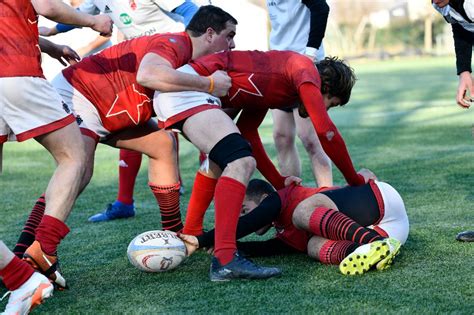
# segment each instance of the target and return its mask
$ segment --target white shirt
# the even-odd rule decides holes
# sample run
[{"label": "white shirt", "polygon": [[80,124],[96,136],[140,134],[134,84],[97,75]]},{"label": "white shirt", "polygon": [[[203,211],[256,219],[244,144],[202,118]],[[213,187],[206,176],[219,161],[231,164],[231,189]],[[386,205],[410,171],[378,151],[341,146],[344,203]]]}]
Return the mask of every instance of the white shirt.
[{"label": "white shirt", "polygon": [[115,25],[124,35],[126,39],[129,39],[145,35],[150,35],[158,33],[175,32],[179,32],[184,30],[184,24],[182,16],[172,13],[171,11],[186,1],[182,0],[165,0],[161,1],[155,0],[85,0],[79,8],[80,11],[91,14],[105,13],[112,19]]},{"label": "white shirt", "polygon": [[325,54],[323,44],[317,49],[310,47],[306,47],[308,40],[310,29],[310,10],[299,0],[267,0],[267,6],[269,11],[269,15],[272,28],[270,35],[270,49],[277,50],[289,50],[308,55],[315,56],[317,60],[323,60]]},{"label": "white shirt", "polygon": [[[434,4],[433,3],[433,7],[443,15],[450,24],[459,24],[465,29],[470,32],[474,32],[474,23],[470,23],[463,18],[461,14],[454,10],[450,5],[446,5],[445,7],[441,8]],[[467,14],[470,19],[474,18],[474,1],[466,1],[464,8]]]}]

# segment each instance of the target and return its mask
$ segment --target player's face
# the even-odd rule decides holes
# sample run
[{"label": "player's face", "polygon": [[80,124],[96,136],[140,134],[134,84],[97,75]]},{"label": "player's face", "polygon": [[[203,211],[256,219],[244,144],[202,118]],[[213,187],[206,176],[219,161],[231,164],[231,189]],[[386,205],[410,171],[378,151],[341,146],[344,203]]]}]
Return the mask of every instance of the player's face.
[{"label": "player's face", "polygon": [[245,197],[242,206],[240,216],[244,215],[250,212],[255,209],[258,205],[256,202]]},{"label": "player's face", "polygon": [[212,43],[212,50],[217,51],[227,51],[232,49],[235,48],[234,36],[236,35],[236,25],[229,22],[226,23],[226,28],[219,33],[220,34],[215,33]]},{"label": "player's face", "polygon": [[331,108],[336,107],[341,105],[341,101],[339,97],[333,96],[327,95],[329,94],[324,94],[323,97],[324,102],[326,106],[327,111],[328,110]]}]

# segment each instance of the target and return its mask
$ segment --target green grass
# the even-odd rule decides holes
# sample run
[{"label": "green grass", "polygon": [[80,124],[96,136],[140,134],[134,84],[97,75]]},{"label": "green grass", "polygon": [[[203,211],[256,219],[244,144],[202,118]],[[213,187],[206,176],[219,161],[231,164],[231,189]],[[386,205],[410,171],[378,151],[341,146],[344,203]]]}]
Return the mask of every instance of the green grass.
[{"label": "green grass", "polygon": [[[453,58],[439,59],[420,59],[352,64],[359,77],[350,104],[343,108],[333,109],[330,113],[345,139],[356,167],[368,167],[382,179],[396,187],[404,198],[410,220],[410,236],[393,266],[385,272],[371,272],[357,278],[340,275],[336,266],[324,266],[302,255],[256,259],[260,263],[281,266],[285,272],[281,278],[264,281],[237,281],[223,284],[210,282],[207,275],[210,259],[205,253],[197,253],[172,273],[150,274],[138,271],[129,264],[126,257],[126,248],[131,238],[143,231],[160,228],[158,208],[147,186],[146,161],[137,180],[136,195],[138,215],[132,219],[100,224],[88,224],[86,218],[101,209],[115,197],[117,176],[116,170],[117,150],[100,145],[97,152],[95,177],[87,189],[79,199],[68,223],[73,230],[60,247],[61,263],[72,290],[56,293],[54,298],[38,309],[37,313],[53,314],[100,313],[316,313],[359,313],[472,314],[474,307],[473,284],[474,244],[455,242],[454,237],[460,231],[474,228],[474,152],[472,130],[473,112],[459,109],[454,100],[457,83]],[[33,141],[20,144],[12,143],[5,146],[4,172],[0,177],[0,192],[2,200],[2,218],[0,236],[9,246],[13,246],[28,210],[43,190],[54,168],[53,162],[43,149]],[[182,199],[183,210],[186,206],[197,165],[197,151],[186,142],[181,141],[181,159],[182,173],[187,192]],[[275,158],[271,135],[271,120],[267,119],[260,131],[271,158]],[[304,183],[311,185],[314,181],[310,174],[307,156],[303,153]],[[206,227],[212,227],[214,209],[210,209],[206,218]],[[340,174],[334,170],[336,183],[343,183]]]}]

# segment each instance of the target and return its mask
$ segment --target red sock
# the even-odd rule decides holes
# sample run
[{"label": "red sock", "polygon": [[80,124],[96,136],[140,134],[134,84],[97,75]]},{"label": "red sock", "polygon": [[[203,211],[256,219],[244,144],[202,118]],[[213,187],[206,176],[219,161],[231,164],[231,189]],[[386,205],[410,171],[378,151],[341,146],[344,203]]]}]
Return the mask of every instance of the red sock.
[{"label": "red sock", "polygon": [[3,278],[3,281],[7,289],[10,291],[16,290],[28,280],[34,272],[34,270],[29,264],[15,256],[14,256],[12,260],[7,266],[0,271],[0,278]]},{"label": "red sock", "polygon": [[35,231],[40,223],[45,211],[45,203],[44,194],[39,197],[39,198],[36,202],[28,218],[20,235],[16,245],[13,252],[17,257],[22,258],[24,253],[29,246],[34,242],[35,238]]},{"label": "red sock", "polygon": [[118,191],[117,200],[124,204],[129,205],[133,204],[133,195],[136,178],[138,174],[141,165],[142,157],[142,153],[130,150],[120,149],[119,178],[119,186]]},{"label": "red sock", "polygon": [[181,219],[180,210],[180,203],[179,194],[180,184],[179,182],[175,184],[162,186],[156,185],[149,183],[149,187],[150,187],[158,203],[160,209],[162,226],[163,230],[168,230],[176,232],[180,232],[183,227]]},{"label": "red sock", "polygon": [[68,234],[70,230],[65,223],[54,217],[48,215],[44,215],[41,222],[36,230],[36,239],[40,244],[43,251],[48,255],[55,256],[57,253],[57,247],[62,239]]},{"label": "red sock", "polygon": [[238,181],[229,177],[220,177],[217,182],[214,195],[215,209],[215,248],[214,255],[219,261],[221,265],[225,265],[231,261],[236,251],[236,232],[238,220],[240,214],[243,201],[245,196],[246,186]]},{"label": "red sock", "polygon": [[187,211],[183,233],[193,235],[201,235],[203,232],[203,221],[205,213],[209,206],[214,196],[214,192],[216,187],[217,179],[208,177],[198,172],[196,175]]},{"label": "red sock", "polygon": [[342,240],[343,241],[337,241],[329,240],[324,243],[319,252],[319,261],[325,264],[338,264],[346,257],[356,249],[359,245],[354,242]]},{"label": "red sock", "polygon": [[315,234],[331,240],[347,240],[361,244],[366,244],[378,240],[382,240],[383,237],[373,230],[362,226],[347,216],[340,212],[335,210],[323,207],[317,207],[311,215],[309,225],[311,231]]}]

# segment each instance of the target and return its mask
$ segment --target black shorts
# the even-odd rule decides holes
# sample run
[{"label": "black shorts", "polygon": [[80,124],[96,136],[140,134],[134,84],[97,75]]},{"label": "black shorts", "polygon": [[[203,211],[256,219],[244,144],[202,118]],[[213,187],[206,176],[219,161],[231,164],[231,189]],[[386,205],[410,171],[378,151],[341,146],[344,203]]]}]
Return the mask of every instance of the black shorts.
[{"label": "black shorts", "polygon": [[378,201],[370,184],[367,184],[359,186],[348,186],[338,189],[321,192],[320,193],[325,195],[331,199],[336,205],[339,211],[343,213],[358,223],[363,226],[369,226],[379,221],[380,217],[380,210]]}]

